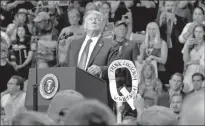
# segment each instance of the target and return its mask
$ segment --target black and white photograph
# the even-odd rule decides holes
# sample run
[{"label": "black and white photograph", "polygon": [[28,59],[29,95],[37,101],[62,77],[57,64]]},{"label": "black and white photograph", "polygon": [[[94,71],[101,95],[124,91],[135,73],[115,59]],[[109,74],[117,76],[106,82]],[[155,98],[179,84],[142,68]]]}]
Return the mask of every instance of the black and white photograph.
[{"label": "black and white photograph", "polygon": [[0,126],[205,126],[205,10],[205,0],[0,0],[0,79],[1,107]]}]

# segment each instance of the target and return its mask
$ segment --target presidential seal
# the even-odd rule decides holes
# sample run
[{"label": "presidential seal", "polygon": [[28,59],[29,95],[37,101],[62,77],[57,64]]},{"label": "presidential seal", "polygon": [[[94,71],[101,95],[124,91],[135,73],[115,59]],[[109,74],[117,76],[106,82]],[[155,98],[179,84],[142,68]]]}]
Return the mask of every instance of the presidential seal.
[{"label": "presidential seal", "polygon": [[41,95],[44,99],[50,99],[54,97],[57,92],[59,87],[59,83],[57,77],[53,74],[48,74],[46,75],[42,78],[42,79],[40,83],[39,90],[39,91]]}]

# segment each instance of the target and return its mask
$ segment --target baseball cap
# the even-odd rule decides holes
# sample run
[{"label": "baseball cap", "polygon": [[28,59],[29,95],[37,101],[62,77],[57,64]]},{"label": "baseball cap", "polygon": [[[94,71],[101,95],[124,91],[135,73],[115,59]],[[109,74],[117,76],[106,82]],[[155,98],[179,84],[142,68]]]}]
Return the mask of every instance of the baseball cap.
[{"label": "baseball cap", "polygon": [[50,15],[46,12],[39,12],[37,16],[35,17],[33,21],[35,22],[39,22],[45,20],[49,20],[50,19]]},{"label": "baseball cap", "polygon": [[17,13],[18,14],[27,14],[28,12],[26,9],[22,8],[20,8]]},{"label": "baseball cap", "polygon": [[169,108],[161,106],[153,106],[149,108],[144,111],[141,115],[138,121],[139,125],[156,125],[160,126],[165,125],[177,125],[178,120],[178,116],[174,113]]},{"label": "baseball cap", "polygon": [[85,99],[84,98],[83,95],[78,92],[74,90],[70,90],[66,89],[68,90],[63,90],[58,92],[54,97],[51,102],[47,111],[48,116],[49,116],[54,119],[58,118],[59,117],[59,113],[63,110],[65,109],[69,109],[74,105],[80,102]]},{"label": "baseball cap", "polygon": [[127,27],[127,24],[123,21],[119,20],[121,21],[118,21],[115,23],[115,27],[117,27],[121,25],[125,25],[123,26]]}]

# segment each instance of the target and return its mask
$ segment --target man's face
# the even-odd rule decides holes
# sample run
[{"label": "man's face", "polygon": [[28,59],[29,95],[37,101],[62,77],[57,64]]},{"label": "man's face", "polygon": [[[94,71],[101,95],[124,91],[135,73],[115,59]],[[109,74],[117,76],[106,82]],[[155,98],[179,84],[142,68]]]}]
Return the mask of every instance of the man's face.
[{"label": "man's face", "polygon": [[173,1],[165,1],[165,7],[166,11],[171,13],[175,11],[176,7],[176,3]]},{"label": "man's face", "polygon": [[79,24],[80,17],[76,14],[78,13],[72,12],[74,13],[69,12],[71,13],[68,13],[68,16],[69,22],[72,26],[73,25]]},{"label": "man's face", "polygon": [[17,86],[17,79],[12,78],[8,81],[7,86],[9,93],[14,93],[20,90],[20,88],[21,87]]},{"label": "man's face", "polygon": [[[7,58],[8,54],[8,46],[6,42],[0,42],[0,53],[1,59]],[[3,41],[1,38],[0,40]]]},{"label": "man's face", "polygon": [[17,16],[19,22],[23,24],[24,23],[26,22],[26,14],[20,14],[22,13],[18,14],[18,18]]},{"label": "man's face", "polygon": [[192,80],[194,87],[195,90],[199,90],[201,88],[203,80],[202,82],[202,80],[200,76],[194,76]]},{"label": "man's face", "polygon": [[171,89],[176,91],[180,89],[182,85],[182,80],[180,76],[174,75],[170,81],[170,87]]},{"label": "man's face", "polygon": [[38,29],[42,30],[46,27],[44,25],[46,24],[44,22],[46,21],[39,21],[41,22],[36,22],[36,25]]},{"label": "man's face", "polygon": [[123,25],[120,25],[116,27],[115,30],[115,34],[117,37],[121,37],[124,38],[126,36],[127,32],[127,28]]},{"label": "man's face", "polygon": [[180,96],[173,96],[170,104],[170,109],[175,113],[179,113],[181,111],[182,101],[182,97]]},{"label": "man's face", "polygon": [[93,14],[92,14],[88,16],[86,20],[86,26],[87,30],[95,31],[99,31],[101,28],[102,23],[101,19],[102,18],[97,15]]},{"label": "man's face", "polygon": [[201,10],[198,8],[196,8],[193,13],[193,21],[198,22],[196,23],[201,23],[202,22],[204,18],[204,14],[203,14],[202,10]]},{"label": "man's face", "polygon": [[50,22],[48,20],[44,20],[36,23],[38,29],[43,30],[45,30],[49,28],[50,26]]}]

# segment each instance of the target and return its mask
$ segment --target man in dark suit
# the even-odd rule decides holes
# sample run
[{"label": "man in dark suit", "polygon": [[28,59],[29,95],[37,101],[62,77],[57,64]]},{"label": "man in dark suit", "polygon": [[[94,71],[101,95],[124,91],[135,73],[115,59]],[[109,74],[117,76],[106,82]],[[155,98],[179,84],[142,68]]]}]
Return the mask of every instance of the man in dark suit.
[{"label": "man in dark suit", "polygon": [[66,62],[67,66],[75,66],[80,68],[86,71],[91,74],[102,78],[103,79],[107,79],[107,71],[109,63],[112,57],[115,53],[112,49],[112,45],[111,40],[107,39],[101,37],[102,29],[103,31],[104,23],[103,14],[97,11],[90,11],[86,13],[84,17],[84,21],[83,25],[87,35],[82,38],[75,40],[72,41],[68,48],[68,54],[66,59],[67,63]]},{"label": "man in dark suit", "polygon": [[[165,66],[167,71],[168,77],[170,77],[176,72],[183,73],[183,69],[184,64],[182,55],[181,51],[183,47],[183,46],[178,40],[178,38],[183,29],[187,22],[184,18],[180,17],[175,14],[177,5],[176,6],[176,1],[165,1],[165,8],[163,12],[159,13],[158,18],[158,20],[157,18],[160,27],[160,31],[162,39],[166,41],[169,49],[168,54],[168,58]],[[167,81],[166,83],[168,83],[168,78]]]}]

